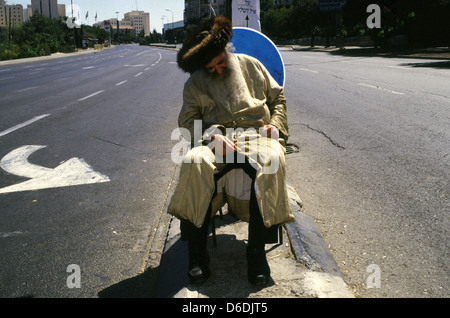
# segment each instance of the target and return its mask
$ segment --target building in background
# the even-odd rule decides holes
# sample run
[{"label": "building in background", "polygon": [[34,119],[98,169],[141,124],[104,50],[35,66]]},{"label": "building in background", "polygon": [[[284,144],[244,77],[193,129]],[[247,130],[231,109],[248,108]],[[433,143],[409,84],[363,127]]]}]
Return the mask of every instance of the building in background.
[{"label": "building in background", "polygon": [[[143,30],[146,37],[147,36],[150,35],[150,14],[143,11],[132,11],[124,14],[124,19],[120,20],[113,18],[106,20],[110,26],[112,30],[119,30],[119,32],[128,32],[132,34],[139,35]],[[101,28],[105,28],[105,21],[99,21],[93,25]]]},{"label": "building in background", "polygon": [[57,18],[59,17],[57,0],[31,0],[32,8],[32,13],[38,12],[39,13],[47,17],[52,18]]},{"label": "building in background", "polygon": [[150,14],[143,11],[131,11],[133,12],[126,13],[123,20],[124,22],[123,26],[127,25],[135,28],[136,32],[136,34],[140,34],[143,30],[146,36],[151,34],[150,33]]},{"label": "building in background", "polygon": [[134,26],[133,26],[131,21],[125,20],[120,20],[120,21],[116,18],[112,18],[110,19],[105,21],[101,21],[93,25],[97,26],[106,30],[107,30],[109,26],[111,30],[120,32],[121,33],[128,33],[135,36],[139,34]]},{"label": "building in background", "polygon": [[66,12],[66,5],[64,4],[59,4],[57,5],[58,11],[58,16],[61,18],[65,17],[66,15],[67,17]]},{"label": "building in background", "polygon": [[176,21],[172,23],[165,23],[163,26],[163,33],[168,30],[173,29],[183,28],[185,24],[184,25],[184,21]]},{"label": "building in background", "polygon": [[220,15],[224,15],[231,18],[231,0],[185,0],[185,7],[184,20],[185,22],[198,20],[204,17],[211,17]]},{"label": "building in background", "polygon": [[30,4],[28,4],[26,8],[23,9],[24,22],[29,20],[32,15],[32,5]]},{"label": "building in background", "polygon": [[23,12],[23,6],[21,5],[7,5],[5,1],[4,0],[0,0],[0,26],[16,25],[21,23],[24,21]]}]

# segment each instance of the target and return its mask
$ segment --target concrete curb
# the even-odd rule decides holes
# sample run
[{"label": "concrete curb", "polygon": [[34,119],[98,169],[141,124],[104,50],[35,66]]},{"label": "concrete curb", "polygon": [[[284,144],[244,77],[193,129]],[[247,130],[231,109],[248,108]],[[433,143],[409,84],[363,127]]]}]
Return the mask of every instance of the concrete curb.
[{"label": "concrete curb", "polygon": [[291,208],[294,214],[295,219],[295,223],[286,224],[285,227],[292,246],[293,251],[298,261],[313,271],[322,271],[344,278],[334,258],[329,249],[327,244],[316,225],[312,217],[302,211],[302,201],[291,184],[287,181],[288,190],[291,203]]}]

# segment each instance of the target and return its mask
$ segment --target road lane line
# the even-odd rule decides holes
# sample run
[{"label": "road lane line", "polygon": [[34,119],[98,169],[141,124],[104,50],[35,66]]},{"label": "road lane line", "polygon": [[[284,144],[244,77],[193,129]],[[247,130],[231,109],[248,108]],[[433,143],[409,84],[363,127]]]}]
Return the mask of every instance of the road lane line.
[{"label": "road lane line", "polygon": [[320,72],[317,71],[304,68],[298,68],[302,71],[311,72],[312,73],[316,73],[316,74]]},{"label": "road lane line", "polygon": [[83,101],[95,96],[104,92],[104,90],[99,91],[97,92],[82,98],[77,101]]},{"label": "road lane line", "polygon": [[404,95],[404,93],[395,91],[380,87],[379,86],[371,85],[363,83],[360,83],[357,85],[362,86],[372,88],[387,92],[394,94],[400,95]]},{"label": "road lane line", "polygon": [[153,50],[148,50],[141,52],[136,55],[136,56],[140,56],[140,55],[151,52]]},{"label": "road lane line", "polygon": [[16,231],[12,232],[0,232],[0,238],[6,238],[22,235],[25,233],[19,231]]},{"label": "road lane line", "polygon": [[128,81],[126,80],[123,81],[118,83],[117,82],[116,86],[120,86],[126,83]]},{"label": "road lane line", "polygon": [[413,68],[398,66],[386,66],[390,68],[401,69],[406,70],[410,70]]},{"label": "road lane line", "polygon": [[142,72],[141,72],[137,74],[136,73],[135,77],[138,77],[144,73]]},{"label": "road lane line", "polygon": [[40,87],[41,86],[32,86],[34,87],[30,87],[22,89],[15,91],[17,93],[22,93],[27,91],[36,89]]},{"label": "road lane line", "polygon": [[50,116],[50,114],[43,114],[45,115],[38,116],[32,119],[21,124],[15,126],[0,133],[0,137],[2,137],[8,134],[24,127],[29,125],[46,117]]}]

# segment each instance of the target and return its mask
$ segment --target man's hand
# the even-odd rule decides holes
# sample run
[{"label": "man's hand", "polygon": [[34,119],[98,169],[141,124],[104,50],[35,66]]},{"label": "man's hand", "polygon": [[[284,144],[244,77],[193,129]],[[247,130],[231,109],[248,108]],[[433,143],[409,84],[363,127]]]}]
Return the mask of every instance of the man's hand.
[{"label": "man's hand", "polygon": [[220,156],[224,156],[228,153],[233,153],[237,150],[235,144],[229,139],[225,136],[218,134],[211,136],[211,142],[209,146],[215,153],[216,154]]},{"label": "man's hand", "polygon": [[260,132],[262,136],[277,140],[279,139],[279,129],[276,127],[272,125],[269,124],[264,126],[260,129]]}]

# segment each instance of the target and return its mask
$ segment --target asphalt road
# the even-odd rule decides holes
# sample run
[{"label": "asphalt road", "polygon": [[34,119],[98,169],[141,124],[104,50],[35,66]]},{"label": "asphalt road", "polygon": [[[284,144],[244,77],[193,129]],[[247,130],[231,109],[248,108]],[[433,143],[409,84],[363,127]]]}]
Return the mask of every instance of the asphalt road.
[{"label": "asphalt road", "polygon": [[[49,178],[40,177],[40,190],[2,193],[8,187],[30,180],[0,169],[0,297],[96,297],[109,287],[137,276],[145,270],[150,274],[157,267],[165,233],[157,232],[166,216],[163,210],[169,186],[174,175],[175,165],[170,158],[171,131],[177,126],[176,120],[180,105],[182,88],[186,77],[175,65],[175,51],[135,46],[121,46],[101,53],[48,60],[18,65],[0,66],[0,160],[11,153],[13,170],[24,170],[24,176],[31,174],[25,168],[40,170],[35,166],[45,167],[44,173],[56,168],[73,158],[81,160],[94,172],[104,177],[101,183],[83,184],[87,173],[75,167],[64,171],[62,184],[70,178],[81,178],[81,185],[46,188],[56,183]],[[21,157],[17,150],[28,145],[47,146]],[[151,296],[152,275],[147,275],[148,292],[147,296]],[[124,295],[133,295],[129,289]]]},{"label": "asphalt road", "polygon": [[[67,57],[17,65],[0,65],[0,161],[3,157],[0,178],[0,297],[51,297],[150,296],[164,242],[167,217],[165,210],[167,195],[176,175],[175,165],[171,159],[171,136],[181,104],[182,89],[187,76],[178,70],[174,51],[135,46],[120,46],[114,49],[95,54]],[[435,60],[339,56],[326,53],[282,50],[287,72],[286,93],[292,142],[300,146],[300,152],[287,156],[289,178],[304,202],[304,211],[313,216],[352,290],[361,297],[428,297],[449,296],[448,218],[449,204],[449,140],[450,105],[448,64]],[[58,168],[63,180],[49,177]],[[81,184],[67,186],[67,181],[74,179]],[[30,177],[39,189],[30,190]]]},{"label": "asphalt road", "polygon": [[304,202],[305,211],[313,216],[351,288],[358,297],[446,297],[450,296],[449,267],[449,251],[450,117],[449,60],[411,59],[337,55],[324,52],[299,52],[284,50],[283,55],[287,71],[286,93],[288,100],[291,141],[300,147],[299,153],[288,156],[289,177]]}]

